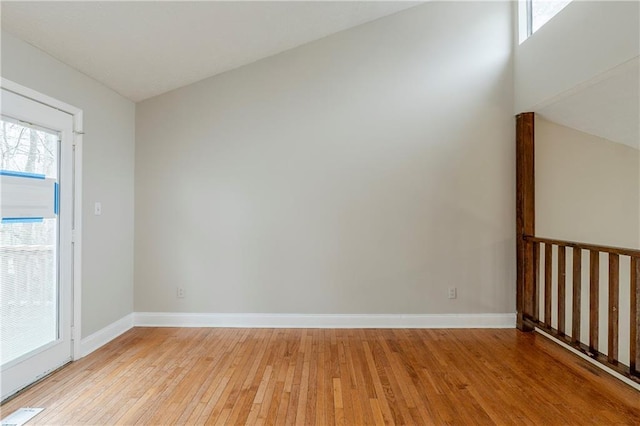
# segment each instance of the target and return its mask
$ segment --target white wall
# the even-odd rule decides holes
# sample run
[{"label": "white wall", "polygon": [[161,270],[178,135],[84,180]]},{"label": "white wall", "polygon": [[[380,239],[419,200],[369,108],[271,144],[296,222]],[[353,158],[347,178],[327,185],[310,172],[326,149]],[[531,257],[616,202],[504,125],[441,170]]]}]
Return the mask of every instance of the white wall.
[{"label": "white wall", "polygon": [[[15,82],[82,109],[84,129],[83,185],[82,298],[82,337],[87,336],[132,312],[133,306],[133,200],[135,113],[135,105],[106,87],[56,60],[39,50],[3,32],[1,48],[2,76]],[[93,216],[93,205],[94,201],[101,201],[103,208],[102,216]]]},{"label": "white wall", "polygon": [[536,115],[536,195],[536,232],[539,236],[613,246],[640,248],[640,151],[631,147],[572,129],[546,120]]},{"label": "white wall", "polygon": [[564,92],[640,55],[640,3],[635,1],[574,1],[565,8],[529,38],[519,45],[516,39],[515,58],[515,112],[536,111],[547,102]]},{"label": "white wall", "polygon": [[[318,313],[395,313],[514,312],[515,295],[515,189],[514,134],[511,48],[511,5],[507,2],[431,2],[137,104],[136,113],[136,216],[135,311]],[[458,300],[446,300],[448,286],[458,286]],[[178,285],[186,289],[185,299],[175,298]]]}]

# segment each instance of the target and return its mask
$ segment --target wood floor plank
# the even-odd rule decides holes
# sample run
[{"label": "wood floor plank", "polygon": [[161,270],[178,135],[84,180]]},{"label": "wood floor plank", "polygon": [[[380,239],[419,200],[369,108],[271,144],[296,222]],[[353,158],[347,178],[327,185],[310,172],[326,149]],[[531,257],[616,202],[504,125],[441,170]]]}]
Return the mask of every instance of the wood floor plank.
[{"label": "wood floor plank", "polygon": [[422,424],[640,424],[640,393],[616,380],[540,335],[512,330],[413,330],[227,329],[134,328],[85,358],[58,371],[0,406],[3,417],[21,407],[38,406],[46,409],[29,424],[124,424],[233,424],[317,425]]}]

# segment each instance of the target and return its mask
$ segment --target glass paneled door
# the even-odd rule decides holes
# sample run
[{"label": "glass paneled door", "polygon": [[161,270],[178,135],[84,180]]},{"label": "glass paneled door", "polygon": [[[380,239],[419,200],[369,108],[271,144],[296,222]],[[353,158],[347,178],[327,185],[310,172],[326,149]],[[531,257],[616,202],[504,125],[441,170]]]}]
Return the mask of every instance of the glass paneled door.
[{"label": "glass paneled door", "polygon": [[73,172],[73,119],[71,115],[2,88],[2,114],[0,122],[0,273],[0,330],[1,394],[3,400],[71,360],[72,276]]}]

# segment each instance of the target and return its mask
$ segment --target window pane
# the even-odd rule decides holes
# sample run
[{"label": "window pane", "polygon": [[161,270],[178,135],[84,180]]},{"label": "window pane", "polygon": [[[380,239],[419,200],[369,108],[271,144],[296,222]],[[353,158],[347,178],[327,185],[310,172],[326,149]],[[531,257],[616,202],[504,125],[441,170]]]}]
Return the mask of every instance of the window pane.
[{"label": "window pane", "polygon": [[[0,222],[0,364],[3,365],[56,340],[58,336],[58,300],[57,296],[58,280],[57,254],[58,218],[12,218]],[[58,133],[29,126],[3,116],[0,122],[0,169],[15,172],[22,172],[44,175],[50,178],[58,178]]]},{"label": "window pane", "polygon": [[57,162],[58,134],[53,132],[27,126],[3,116],[0,128],[0,169],[5,170],[42,174],[50,178],[57,178]]},{"label": "window pane", "polygon": [[571,0],[560,0],[556,1],[542,0],[532,0],[531,11],[532,9],[532,32],[535,32],[552,18],[571,2]]},{"label": "window pane", "polygon": [[57,274],[55,249],[57,229],[57,219],[46,219],[35,223],[0,223],[0,262],[1,298],[0,315],[1,328],[0,341],[0,361],[2,365],[57,339]]}]

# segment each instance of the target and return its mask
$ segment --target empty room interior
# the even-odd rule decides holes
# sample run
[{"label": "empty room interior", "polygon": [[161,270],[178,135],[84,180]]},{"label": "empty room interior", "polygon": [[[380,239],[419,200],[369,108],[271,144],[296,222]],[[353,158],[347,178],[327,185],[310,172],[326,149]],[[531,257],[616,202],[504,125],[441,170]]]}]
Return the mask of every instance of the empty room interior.
[{"label": "empty room interior", "polygon": [[640,1],[236,1],[1,1],[0,334],[2,425],[218,424],[223,425],[640,424]]}]

